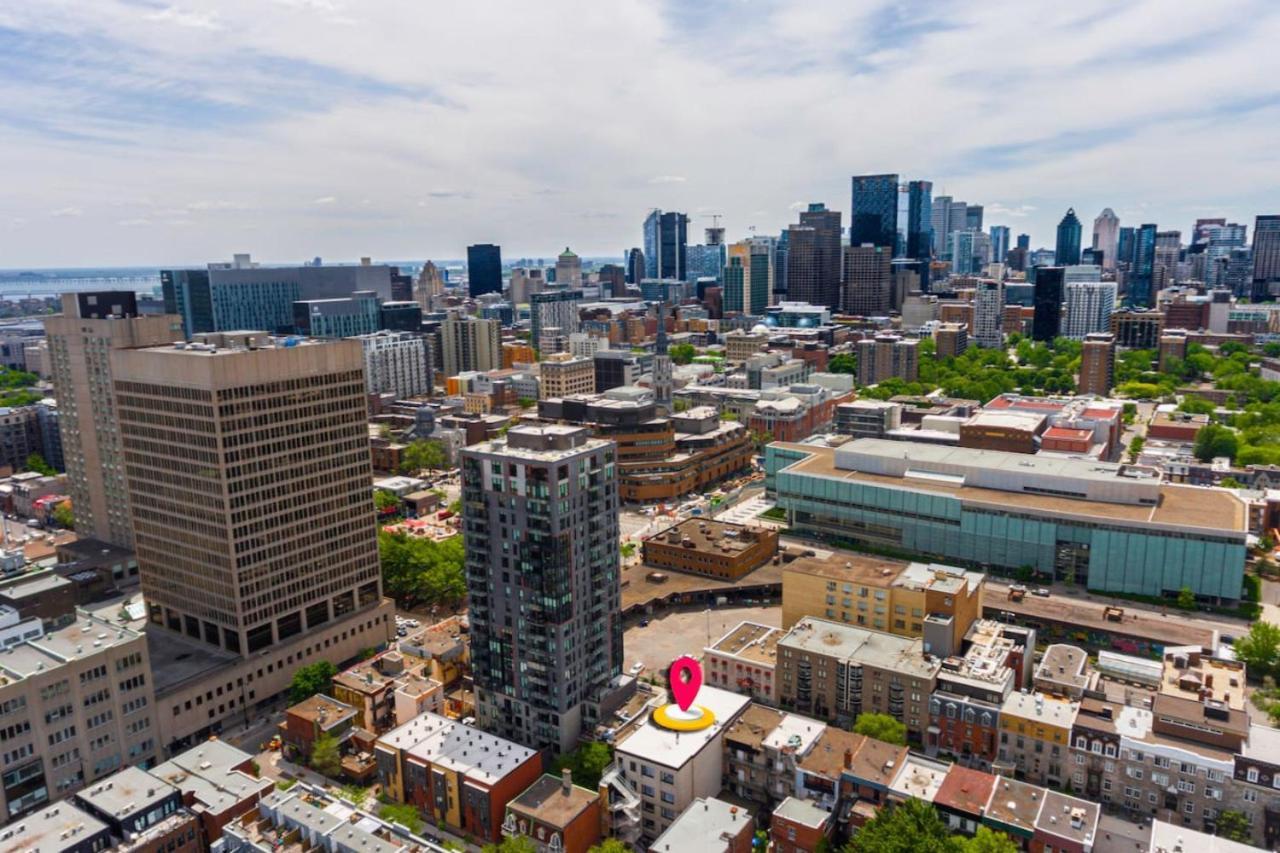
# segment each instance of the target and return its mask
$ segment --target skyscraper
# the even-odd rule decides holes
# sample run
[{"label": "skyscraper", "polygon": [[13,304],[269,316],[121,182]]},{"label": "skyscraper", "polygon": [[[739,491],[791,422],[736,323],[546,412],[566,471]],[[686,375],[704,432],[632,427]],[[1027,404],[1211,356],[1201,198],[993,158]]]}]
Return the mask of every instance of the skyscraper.
[{"label": "skyscraper", "polygon": [[616,449],[612,442],[594,438],[587,428],[564,426],[515,426],[501,439],[476,445],[462,451],[463,513],[472,661],[479,726],[532,746],[566,752],[573,748],[582,730],[590,730],[622,669]]},{"label": "skyscraper", "polygon": [[1134,237],[1135,231],[1134,227],[1121,226],[1118,230],[1116,257],[1116,265],[1123,264],[1131,270],[1134,258]]},{"label": "skyscraper", "polygon": [[984,209],[982,205],[966,205],[965,210],[965,214],[964,227],[971,230],[982,232],[984,220]]},{"label": "skyscraper", "polygon": [[626,289],[625,285],[626,275],[623,267],[616,264],[603,264],[598,271],[601,296],[603,298],[617,298],[624,297]]},{"label": "skyscraper", "polygon": [[1057,266],[1067,266],[1079,264],[1081,251],[1082,226],[1073,208],[1069,208],[1057,228],[1057,238],[1055,252],[1055,262]]},{"label": "skyscraper", "polygon": [[77,534],[130,549],[134,540],[121,439],[117,424],[115,393],[110,355],[116,349],[155,346],[183,339],[181,316],[174,314],[139,316],[135,293],[122,291],[63,294],[62,314],[44,320],[49,346],[49,360],[58,406],[62,448]]},{"label": "skyscraper", "polygon": [[646,267],[645,278],[659,278],[685,280],[687,273],[687,260],[686,256],[688,215],[676,212],[665,212],[655,209],[647,217],[644,224],[644,255]]},{"label": "skyscraper", "polygon": [[191,344],[116,350],[111,354],[124,468],[127,476],[140,573],[150,623],[243,657],[381,604],[381,577],[369,488],[371,474],[362,347],[358,341],[273,340],[260,332],[203,335]]},{"label": "skyscraper", "polygon": [[582,286],[582,266],[580,257],[566,246],[565,250],[557,258],[555,279],[558,284],[571,288],[577,288]]},{"label": "skyscraper", "polygon": [[734,244],[729,247],[727,264],[724,270],[722,304],[722,311],[726,313],[746,313],[744,306],[747,302],[747,266],[749,261],[747,252],[739,248],[740,244]]},{"label": "skyscraper", "polygon": [[953,236],[955,232],[974,228],[981,229],[982,221],[982,206],[973,206],[976,212],[972,217],[969,213],[969,205],[962,201],[958,202],[949,196],[939,196],[933,200],[931,207],[932,242],[934,253],[942,260],[952,260]]},{"label": "skyscraper", "polygon": [[[1204,282],[1207,289],[1217,289],[1226,286],[1225,278],[1233,251],[1247,246],[1247,226],[1236,223],[1215,223],[1203,225],[1203,258]],[[1158,232],[1157,237],[1157,250],[1160,246]]]},{"label": "skyscraper", "polygon": [[1104,270],[1115,271],[1120,227],[1120,221],[1112,209],[1107,207],[1095,218],[1092,239],[1092,247],[1102,252],[1102,265]]},{"label": "skyscraper", "polygon": [[639,248],[633,248],[627,251],[625,264],[626,272],[626,283],[638,285],[644,278],[648,277],[647,270],[647,262],[644,251]]},{"label": "skyscraper", "polygon": [[451,377],[463,372],[496,370],[502,367],[499,320],[463,316],[458,313],[452,313],[440,326],[441,348],[440,364],[445,377]]},{"label": "skyscraper", "polygon": [[787,256],[787,273],[788,277],[787,298],[792,301],[802,301],[837,309],[840,303],[841,285],[841,214],[836,211],[828,211],[822,203],[809,204],[809,210],[800,213],[800,225],[789,228]]},{"label": "skyscraper", "polygon": [[1066,315],[1061,334],[1065,337],[1082,341],[1087,334],[1106,331],[1110,328],[1110,317],[1115,308],[1117,288],[1114,282],[1093,281],[1095,282],[1067,282],[1066,287]]},{"label": "skyscraper", "polygon": [[891,308],[891,270],[892,252],[891,247],[864,245],[844,247],[843,297],[841,307],[842,312],[863,316],[887,315]]},{"label": "skyscraper", "polygon": [[1280,215],[1258,215],[1255,220],[1255,227],[1252,256],[1253,261],[1251,301],[1259,302],[1274,298],[1280,294]]},{"label": "skyscraper", "polygon": [[696,282],[700,278],[712,278],[718,281],[722,279],[726,248],[723,244],[708,244],[687,246],[687,272],[688,280]]},{"label": "skyscraper", "polygon": [[414,288],[414,300],[426,311],[431,310],[431,298],[442,294],[444,289],[443,278],[439,270],[431,260],[427,260],[422,268]]},{"label": "skyscraper", "polygon": [[973,319],[972,340],[975,345],[985,348],[1003,348],[1004,337],[1002,329],[1003,301],[1003,286],[1001,282],[990,280],[980,280],[976,286],[973,305]]},{"label": "skyscraper", "polygon": [[564,337],[580,330],[579,307],[583,299],[583,290],[550,290],[530,295],[530,305],[532,340],[535,348],[539,347],[544,328],[558,328]]},{"label": "skyscraper", "polygon": [[1020,233],[1017,237],[1016,247],[1028,251],[1030,250],[1030,235],[1025,233]]},{"label": "skyscraper", "polygon": [[502,265],[500,247],[492,244],[477,244],[467,247],[469,294],[472,298],[487,293],[502,293]]},{"label": "skyscraper", "polygon": [[995,263],[1004,263],[1010,248],[1010,230],[1008,226],[992,225],[989,231],[991,246],[991,260]]},{"label": "skyscraper", "polygon": [[1131,268],[1131,274],[1127,279],[1127,301],[1133,307],[1148,307],[1153,305],[1153,275],[1157,226],[1153,223],[1145,223],[1138,228],[1133,237],[1133,260]]},{"label": "skyscraper", "polygon": [[928,263],[932,256],[932,185],[930,181],[916,180],[908,183],[908,211],[906,245],[906,257],[924,262],[921,266],[923,274],[920,286],[923,292],[929,292],[928,272],[930,267]]},{"label": "skyscraper", "polygon": [[1153,293],[1157,293],[1161,290],[1174,284],[1177,279],[1177,269],[1181,254],[1181,235],[1179,231],[1157,231],[1153,260],[1152,287]]},{"label": "skyscraper", "polygon": [[1115,343],[1114,336],[1106,332],[1088,334],[1083,341],[1078,393],[1086,395],[1108,396],[1114,383]]},{"label": "skyscraper", "polygon": [[643,250],[642,255],[645,264],[644,275],[634,281],[638,284],[642,278],[659,278],[658,268],[661,240],[661,223],[662,211],[654,208],[646,217],[643,226]]},{"label": "skyscraper", "polygon": [[854,245],[868,244],[886,247],[893,251],[898,230],[898,174],[877,175],[855,176],[851,179],[851,198],[850,243]]},{"label": "skyscraper", "polygon": [[1034,294],[1034,314],[1032,324],[1032,338],[1037,341],[1049,342],[1060,335],[1065,272],[1063,266],[1039,267],[1035,269]]},{"label": "skyscraper", "polygon": [[978,233],[971,230],[965,229],[952,232],[951,247],[949,254],[952,264],[952,272],[958,275],[967,275],[976,273],[980,271],[982,263],[977,254],[975,239]]}]

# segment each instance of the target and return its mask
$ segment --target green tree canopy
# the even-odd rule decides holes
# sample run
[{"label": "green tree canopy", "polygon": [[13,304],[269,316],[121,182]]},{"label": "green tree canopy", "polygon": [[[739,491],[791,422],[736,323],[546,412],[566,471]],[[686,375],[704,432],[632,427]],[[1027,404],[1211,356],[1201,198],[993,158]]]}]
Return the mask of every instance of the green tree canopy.
[{"label": "green tree canopy", "polygon": [[39,473],[46,476],[56,476],[58,472],[49,464],[41,454],[37,452],[30,453],[24,463],[25,470]]},{"label": "green tree canopy", "polygon": [[317,694],[328,693],[332,686],[332,679],[337,674],[337,670],[333,663],[323,660],[299,667],[294,673],[290,687],[289,699],[291,704],[297,704]]},{"label": "green tree canopy", "polygon": [[1016,843],[1006,834],[993,830],[986,826],[979,826],[975,835],[964,843],[964,853],[1018,853],[1019,849]]},{"label": "green tree canopy", "polygon": [[341,755],[338,742],[336,738],[326,733],[321,733],[313,743],[308,765],[315,771],[327,777],[335,778],[341,773]]},{"label": "green tree canopy", "polygon": [[484,853],[537,853],[537,847],[531,839],[523,835],[512,835],[504,838],[500,843],[485,845],[482,849]]},{"label": "green tree canopy", "polygon": [[379,816],[385,820],[406,827],[411,833],[418,834],[422,833],[425,828],[425,824],[415,806],[408,803],[388,803],[381,806]]},{"label": "green tree canopy", "polygon": [[381,513],[391,509],[398,509],[401,505],[401,500],[395,493],[385,489],[378,489],[374,491],[374,504],[376,509]]},{"label": "green tree canopy", "polygon": [[632,849],[624,843],[616,839],[609,838],[604,840],[600,844],[592,846],[587,853],[632,853]]},{"label": "green tree canopy", "polygon": [[1215,835],[1240,843],[1249,844],[1252,840],[1252,834],[1247,818],[1242,812],[1233,810],[1223,810],[1218,816],[1215,822]]},{"label": "green tree canopy", "polygon": [[966,844],[963,840],[952,835],[932,805],[926,801],[912,798],[896,806],[885,806],[877,816],[862,827],[844,849],[844,853],[963,853]]},{"label": "green tree canopy", "polygon": [[1275,676],[1280,675],[1280,627],[1258,619],[1251,624],[1249,632],[1236,640],[1233,646],[1237,659],[1245,663],[1248,675],[1259,680],[1268,675]]},{"label": "green tree canopy", "polygon": [[439,441],[421,439],[411,443],[401,453],[401,474],[411,474],[423,470],[435,470],[445,467],[447,460],[447,453]]},{"label": "green tree canopy", "polygon": [[1208,462],[1218,457],[1227,457],[1233,459],[1237,456],[1238,441],[1235,431],[1228,427],[1217,424],[1206,424],[1197,431],[1193,447],[1193,452],[1197,459],[1203,462]]},{"label": "green tree canopy", "polygon": [[555,767],[556,773],[560,772],[566,767],[570,769],[575,784],[593,791],[598,788],[602,775],[612,760],[612,749],[606,744],[594,741],[581,745],[573,751],[562,755],[558,758]]},{"label": "green tree canopy", "polygon": [[906,729],[905,725],[889,715],[877,713],[863,713],[858,715],[853,728],[853,732],[889,743],[900,745],[906,745]]},{"label": "green tree canopy", "polygon": [[404,606],[411,607],[421,604],[451,604],[465,597],[464,550],[461,536],[454,536],[439,542],[423,537],[414,537],[401,533],[380,532],[377,537],[385,591]]},{"label": "green tree canopy", "polygon": [[673,363],[679,365],[686,365],[692,362],[697,353],[695,348],[692,344],[684,343],[678,343],[668,347],[668,355]]},{"label": "green tree canopy", "polygon": [[1198,606],[1194,592],[1190,587],[1185,586],[1181,588],[1177,597],[1177,607],[1184,610],[1194,610]]},{"label": "green tree canopy", "polygon": [[74,515],[71,500],[65,500],[56,505],[52,512],[53,521],[59,526],[68,529],[74,529],[75,525]]},{"label": "green tree canopy", "polygon": [[857,359],[855,354],[851,353],[840,353],[833,356],[829,359],[827,368],[828,372],[850,374],[856,375],[857,371]]}]

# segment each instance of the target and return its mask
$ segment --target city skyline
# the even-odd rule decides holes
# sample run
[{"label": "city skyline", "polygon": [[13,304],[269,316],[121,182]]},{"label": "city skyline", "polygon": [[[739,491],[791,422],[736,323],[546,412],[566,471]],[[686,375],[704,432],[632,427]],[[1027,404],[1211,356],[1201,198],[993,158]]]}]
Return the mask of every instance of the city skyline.
[{"label": "city skyline", "polygon": [[[0,213],[0,268],[179,264],[245,250],[279,263],[313,257],[464,257],[468,244],[497,243],[508,257],[550,256],[567,244],[583,257],[613,257],[639,242],[643,216],[652,208],[689,213],[692,244],[717,213],[730,238],[779,233],[812,201],[849,216],[848,177],[884,173],[933,182],[933,192],[985,205],[986,221],[1031,234],[1033,246],[1052,246],[1055,226],[1069,206],[1088,224],[1107,206],[1129,227],[1149,221],[1187,234],[1196,218],[1219,216],[1246,224],[1272,211],[1280,173],[1265,140],[1274,138],[1280,106],[1274,53],[1265,48],[1280,32],[1280,11],[1261,2],[1180,9],[1141,3],[1117,13],[1100,2],[1037,13],[1034,30],[1016,3],[940,11],[923,4],[809,5],[755,4],[745,21],[732,2],[679,6],[635,2],[605,9],[512,7],[501,17],[481,9],[372,9],[340,0],[277,0],[271,3],[52,3],[0,11],[0,39],[8,59],[0,72],[11,179]],[[1178,91],[1184,109],[1157,99],[1113,98],[1120,91]],[[1000,72],[993,77],[982,44],[1001,44]],[[647,133],[621,116],[664,115]],[[752,109],[762,98],[786,108],[784,126],[777,110]]]}]

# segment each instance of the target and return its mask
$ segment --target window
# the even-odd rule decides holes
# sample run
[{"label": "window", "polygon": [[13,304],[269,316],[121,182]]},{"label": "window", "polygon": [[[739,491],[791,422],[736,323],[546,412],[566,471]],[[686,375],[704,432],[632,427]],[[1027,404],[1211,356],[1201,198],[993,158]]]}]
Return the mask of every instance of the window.
[{"label": "window", "polygon": [[1178,780],[1177,786],[1178,791],[1190,794],[1194,794],[1196,791],[1196,783],[1194,782],[1183,780]]},{"label": "window", "polygon": [[1248,767],[1246,774],[1247,781],[1251,783],[1257,783],[1259,779],[1259,774],[1257,768],[1253,767]]}]

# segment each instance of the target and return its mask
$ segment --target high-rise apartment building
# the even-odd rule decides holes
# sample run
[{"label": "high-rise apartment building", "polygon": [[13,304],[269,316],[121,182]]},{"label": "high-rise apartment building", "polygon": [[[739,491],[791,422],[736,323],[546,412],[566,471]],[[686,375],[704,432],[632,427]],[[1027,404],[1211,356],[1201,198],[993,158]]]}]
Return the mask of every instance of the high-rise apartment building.
[{"label": "high-rise apartment building", "polygon": [[1032,324],[1032,338],[1037,341],[1050,342],[1061,334],[1061,318],[1064,293],[1065,269],[1059,265],[1054,267],[1039,267],[1035,269],[1034,294],[1034,312]]},{"label": "high-rise apartment building", "polygon": [[892,247],[864,244],[844,247],[844,254],[841,310],[845,313],[867,316],[888,314],[891,308],[891,273]]},{"label": "high-rise apartment building", "polygon": [[687,247],[687,273],[690,281],[696,281],[701,278],[709,278],[714,279],[718,282],[722,281],[723,271],[725,260],[725,246],[721,244],[708,244],[706,245],[695,245]]},{"label": "high-rise apartment building", "polygon": [[1177,282],[1177,270],[1181,255],[1181,231],[1157,231],[1153,258],[1152,289],[1153,295]]},{"label": "high-rise apartment building", "polygon": [[986,261],[979,253],[979,247],[977,243],[980,233],[969,229],[952,231],[949,257],[952,263],[952,272],[958,275],[969,275],[978,273]]},{"label": "high-rise apartment building", "polygon": [[1080,264],[1082,230],[1082,226],[1073,208],[1069,208],[1058,226],[1055,253],[1055,264],[1059,267]]},{"label": "high-rise apartment building", "polygon": [[487,293],[502,293],[502,263],[500,246],[489,244],[477,244],[467,247],[468,292],[472,298]]},{"label": "high-rise apartment building", "polygon": [[1002,348],[1004,340],[1002,328],[1003,310],[1003,286],[1001,282],[990,280],[981,280],[976,283],[973,304],[973,317],[972,342],[979,347],[988,348]]},{"label": "high-rise apartment building", "polygon": [[1000,225],[991,225],[989,231],[989,235],[991,247],[991,260],[995,263],[1005,263],[1010,247],[1010,227]]},{"label": "high-rise apartment building", "polygon": [[193,343],[113,351],[111,357],[120,437],[128,483],[140,574],[152,630],[165,629],[245,657],[381,603],[381,578],[369,490],[371,473],[362,347],[357,341],[280,340],[249,332],[200,336]]},{"label": "high-rise apartment building", "polygon": [[960,356],[968,347],[968,329],[967,324],[950,322],[952,323],[938,323],[934,325],[932,334],[936,357],[940,359]]},{"label": "high-rise apartment building", "polygon": [[617,475],[614,442],[593,438],[589,428],[565,426],[514,426],[504,438],[466,448],[462,453],[463,513],[472,661],[479,726],[489,731],[534,747],[566,752],[575,747],[579,734],[607,713],[622,666]]},{"label": "high-rise apartment building", "polygon": [[49,363],[58,403],[61,446],[78,534],[127,548],[133,548],[133,531],[112,377],[111,352],[120,349],[159,345],[183,339],[181,316],[172,314],[139,316],[134,292],[99,292],[62,295],[63,314],[44,320],[49,343]]},{"label": "high-rise apartment building", "polygon": [[583,283],[581,258],[567,247],[557,258],[555,280],[558,285],[571,288],[580,288]]},{"label": "high-rise apartment building", "polygon": [[1120,221],[1112,209],[1107,207],[1095,218],[1092,239],[1092,249],[1102,252],[1102,265],[1104,270],[1114,271],[1116,267],[1120,225]]},{"label": "high-rise apartment building", "polygon": [[1089,334],[1108,331],[1110,327],[1110,317],[1115,309],[1117,288],[1115,282],[1068,282],[1065,287],[1066,316],[1060,333],[1065,337],[1081,341]]},{"label": "high-rise apartment building", "polygon": [[1114,383],[1115,341],[1113,336],[1105,331],[1086,335],[1082,347],[1082,355],[1078,393],[1087,395],[1108,396]]},{"label": "high-rise apartment building", "polygon": [[645,278],[673,279],[686,280],[687,272],[687,238],[688,216],[684,213],[653,210],[646,219],[644,225],[644,242]]},{"label": "high-rise apartment building", "polygon": [[868,244],[887,248],[892,252],[897,238],[898,222],[899,183],[897,174],[854,176],[851,180],[850,244],[855,245]]},{"label": "high-rise apartment building", "polygon": [[441,324],[441,365],[445,377],[451,377],[467,371],[487,371],[502,368],[499,320],[485,319],[452,314]]},{"label": "high-rise apartment building", "polygon": [[1280,295],[1280,215],[1258,215],[1255,220],[1255,228],[1252,253],[1252,278],[1251,301],[1258,302],[1274,299]]},{"label": "high-rise apartment building", "polygon": [[1133,259],[1130,276],[1126,278],[1128,303],[1135,307],[1147,307],[1154,304],[1154,296],[1153,283],[1157,226],[1153,223],[1144,223],[1134,232],[1133,243]]},{"label": "high-rise apartment building", "polygon": [[555,328],[560,330],[559,334],[565,337],[580,330],[579,307],[583,299],[583,291],[579,289],[565,290],[558,289],[545,291],[530,296],[530,306],[532,340],[535,347],[539,347],[545,329]]},{"label": "high-rise apartment building", "polygon": [[856,342],[858,361],[858,384],[864,386],[876,384],[891,378],[898,378],[912,383],[918,379],[918,340],[905,339],[895,334],[881,333],[870,339],[862,339]]},{"label": "high-rise apartment building", "polygon": [[406,398],[430,393],[432,389],[432,372],[428,363],[425,343],[421,336],[408,332],[382,331],[357,337],[362,347],[365,367],[366,389],[369,394],[392,393],[398,398]]}]

